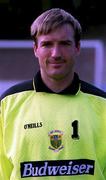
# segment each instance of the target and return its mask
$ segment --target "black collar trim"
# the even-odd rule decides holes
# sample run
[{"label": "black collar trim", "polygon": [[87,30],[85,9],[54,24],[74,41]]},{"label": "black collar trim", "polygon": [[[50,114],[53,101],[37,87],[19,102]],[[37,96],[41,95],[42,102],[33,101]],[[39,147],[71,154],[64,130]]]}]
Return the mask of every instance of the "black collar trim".
[{"label": "black collar trim", "polygon": [[[78,75],[75,73],[74,74],[74,78],[71,84],[67,88],[62,91],[58,93],[55,94],[69,94],[76,95],[78,92],[80,88],[80,83]],[[34,85],[33,83],[35,91],[38,92],[43,92],[52,93],[56,93],[54,92],[46,86],[43,82],[41,78],[40,72],[38,72],[34,78]]]}]

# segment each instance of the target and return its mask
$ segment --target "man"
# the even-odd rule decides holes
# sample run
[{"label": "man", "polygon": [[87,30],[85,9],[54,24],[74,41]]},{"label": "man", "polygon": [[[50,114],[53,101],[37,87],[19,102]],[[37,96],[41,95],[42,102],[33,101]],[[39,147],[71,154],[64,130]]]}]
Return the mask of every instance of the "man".
[{"label": "man", "polygon": [[34,52],[39,62],[40,70],[34,78],[33,81],[29,81],[21,84],[16,85],[3,94],[1,102],[0,141],[0,180],[7,180],[34,179],[41,178],[49,180],[54,179],[54,180],[61,179],[90,180],[101,180],[106,179],[106,104],[105,93],[101,90],[79,79],[78,75],[74,71],[74,67],[76,60],[76,56],[78,56],[80,52],[80,45],[81,27],[79,23],[72,15],[61,9],[57,8],[46,11],[35,20],[31,26],[31,35],[34,40]]}]

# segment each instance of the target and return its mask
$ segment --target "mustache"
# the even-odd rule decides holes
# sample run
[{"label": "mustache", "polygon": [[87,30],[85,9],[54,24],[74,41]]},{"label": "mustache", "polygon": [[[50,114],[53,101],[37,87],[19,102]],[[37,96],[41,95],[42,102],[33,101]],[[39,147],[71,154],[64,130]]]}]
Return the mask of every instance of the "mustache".
[{"label": "mustache", "polygon": [[48,61],[50,63],[60,63],[65,62],[65,59],[61,57],[57,57],[53,58],[49,58]]}]

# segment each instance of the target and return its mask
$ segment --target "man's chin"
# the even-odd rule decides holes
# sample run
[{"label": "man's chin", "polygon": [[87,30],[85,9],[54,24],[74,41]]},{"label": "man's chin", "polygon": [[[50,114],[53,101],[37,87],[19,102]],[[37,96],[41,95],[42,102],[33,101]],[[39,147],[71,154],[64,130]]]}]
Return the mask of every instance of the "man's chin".
[{"label": "man's chin", "polygon": [[60,73],[51,73],[53,74],[49,74],[49,77],[52,79],[56,80],[60,80],[64,78],[64,77],[65,76]]}]

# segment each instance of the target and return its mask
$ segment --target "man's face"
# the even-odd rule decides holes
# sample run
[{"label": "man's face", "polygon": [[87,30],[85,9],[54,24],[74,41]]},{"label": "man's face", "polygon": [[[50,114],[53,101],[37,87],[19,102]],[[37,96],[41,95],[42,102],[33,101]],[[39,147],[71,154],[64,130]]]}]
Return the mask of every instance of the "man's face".
[{"label": "man's face", "polygon": [[65,79],[66,77],[71,76],[73,72],[73,68],[75,63],[75,58],[77,54],[78,56],[79,50],[79,46],[77,47],[76,48],[74,36],[74,31],[70,24],[66,24],[64,25],[59,27],[48,34],[46,35],[42,35],[38,36],[37,43],[37,44],[34,48],[35,55],[38,59],[40,67],[42,77],[47,79],[50,78],[57,80]]}]

